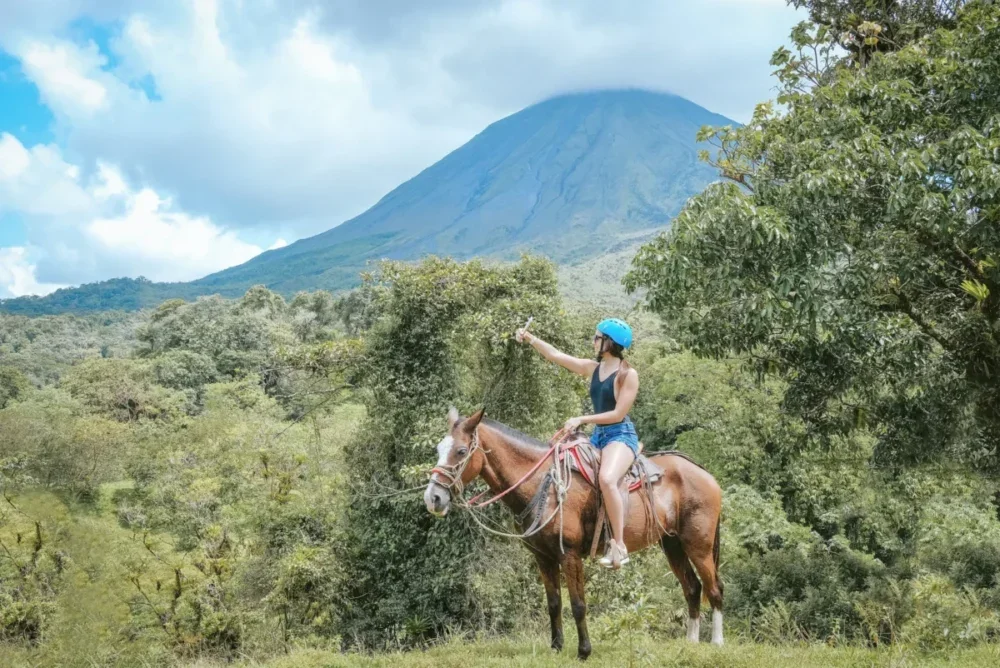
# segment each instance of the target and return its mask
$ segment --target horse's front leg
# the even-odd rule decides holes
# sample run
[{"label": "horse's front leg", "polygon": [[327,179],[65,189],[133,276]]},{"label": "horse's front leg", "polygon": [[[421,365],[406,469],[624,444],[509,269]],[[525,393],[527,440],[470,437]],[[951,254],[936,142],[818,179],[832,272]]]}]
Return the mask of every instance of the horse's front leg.
[{"label": "horse's front leg", "polygon": [[564,642],[563,635],[560,574],[560,567],[558,561],[536,554],[536,559],[546,593],[551,630],[551,647],[557,651],[561,651]]},{"label": "horse's front leg", "polygon": [[584,570],[582,558],[577,553],[567,553],[564,557],[562,563],[570,596],[572,610],[578,631],[578,658],[585,661],[591,653],[592,649],[586,622],[586,607],[584,585]]}]

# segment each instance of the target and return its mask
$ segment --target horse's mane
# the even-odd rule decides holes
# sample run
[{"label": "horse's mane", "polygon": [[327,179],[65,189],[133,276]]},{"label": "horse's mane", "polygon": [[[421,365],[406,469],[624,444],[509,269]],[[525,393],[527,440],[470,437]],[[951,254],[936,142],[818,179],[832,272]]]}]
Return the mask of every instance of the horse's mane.
[{"label": "horse's mane", "polygon": [[483,418],[482,423],[491,428],[519,442],[519,444],[543,450],[548,448],[543,442],[512,427],[489,418]]}]

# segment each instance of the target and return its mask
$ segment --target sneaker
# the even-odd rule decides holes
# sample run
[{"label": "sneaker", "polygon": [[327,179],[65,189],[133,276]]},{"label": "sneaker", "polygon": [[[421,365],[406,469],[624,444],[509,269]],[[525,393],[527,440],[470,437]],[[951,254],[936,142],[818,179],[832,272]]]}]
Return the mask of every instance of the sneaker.
[{"label": "sneaker", "polygon": [[618,545],[615,541],[610,541],[605,556],[600,559],[599,563],[607,568],[617,569],[626,564],[629,563],[629,559],[627,549]]},{"label": "sneaker", "polygon": [[610,568],[613,566],[613,556],[612,550],[616,548],[616,543],[613,541],[608,541],[607,547],[604,556],[599,559],[600,565]]},{"label": "sneaker", "polygon": [[629,558],[627,548],[623,545],[618,545],[616,551],[617,563],[612,566],[617,569],[618,568],[629,563]]}]

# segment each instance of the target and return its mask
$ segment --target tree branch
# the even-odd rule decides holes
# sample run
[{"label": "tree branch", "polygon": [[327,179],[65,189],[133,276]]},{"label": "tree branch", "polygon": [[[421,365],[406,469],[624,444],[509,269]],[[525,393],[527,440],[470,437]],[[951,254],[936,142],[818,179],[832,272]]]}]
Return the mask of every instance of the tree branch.
[{"label": "tree branch", "polygon": [[985,281],[986,278],[979,265],[974,259],[963,250],[958,244],[954,244],[953,249],[960,260],[969,270],[976,277]]},{"label": "tree branch", "polygon": [[945,338],[913,308],[912,304],[906,295],[897,291],[892,291],[899,301],[899,306],[897,310],[907,315],[920,329],[925,334],[930,337],[941,345],[943,349],[953,353],[953,349],[949,341]]}]

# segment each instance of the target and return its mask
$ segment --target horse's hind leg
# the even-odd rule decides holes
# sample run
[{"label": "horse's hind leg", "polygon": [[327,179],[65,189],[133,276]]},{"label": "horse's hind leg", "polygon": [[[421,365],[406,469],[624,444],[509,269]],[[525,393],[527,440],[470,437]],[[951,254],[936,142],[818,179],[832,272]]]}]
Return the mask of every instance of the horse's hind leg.
[{"label": "horse's hind leg", "polygon": [[689,542],[687,552],[689,558],[700,578],[707,597],[712,608],[712,643],[716,645],[723,645],[723,585],[719,577],[717,568],[718,552],[715,548],[715,543],[718,539],[718,532],[716,529],[714,539],[710,532],[705,540],[704,535],[693,547]]},{"label": "horse's hind leg", "polygon": [[563,647],[563,633],[560,576],[560,567],[558,561],[544,557],[536,554],[536,561],[539,569],[546,594],[551,631],[551,647],[557,651],[561,651]]},{"label": "horse's hind leg", "polygon": [[671,535],[665,535],[660,542],[663,550],[669,562],[671,569],[679,581],[687,603],[689,615],[687,627],[687,640],[697,643],[699,639],[700,627],[700,610],[702,587],[678,537]]}]

